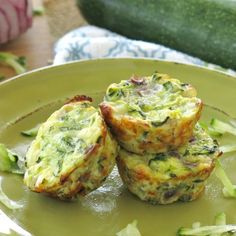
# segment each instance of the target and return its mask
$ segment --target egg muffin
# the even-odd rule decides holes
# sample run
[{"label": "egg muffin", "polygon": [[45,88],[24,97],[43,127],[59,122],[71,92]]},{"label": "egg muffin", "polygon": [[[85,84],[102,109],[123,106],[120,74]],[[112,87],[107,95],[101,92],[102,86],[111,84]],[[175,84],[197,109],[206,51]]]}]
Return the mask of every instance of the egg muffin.
[{"label": "egg muffin", "polygon": [[151,154],[147,154],[143,156],[129,152],[123,149],[120,150],[117,159],[117,163],[120,175],[124,183],[132,193],[139,197],[142,200],[160,204],[168,204],[179,200],[182,201],[191,201],[199,197],[204,189],[206,180],[213,170],[217,157],[221,154],[217,142],[212,139],[208,134],[197,125],[190,140],[184,145],[175,150],[164,153]]},{"label": "egg muffin", "polygon": [[109,174],[113,168],[115,163],[115,159],[117,155],[117,143],[111,136],[98,110],[91,105],[91,100],[85,96],[78,96],[51,115],[46,122],[42,124],[35,139],[32,143],[26,155],[26,172],[24,176],[24,183],[33,191],[43,193],[62,199],[69,199],[74,198],[77,194],[84,195],[99,187]]},{"label": "egg muffin", "polygon": [[199,120],[202,108],[202,101],[196,97],[196,90],[189,84],[183,83],[165,74],[156,73],[149,77],[133,77],[128,80],[123,80],[117,84],[111,84],[108,88],[104,100],[100,105],[100,108],[104,119],[121,146],[127,150],[138,154],[151,153],[161,153],[178,147],[187,142],[191,136],[196,122]]}]

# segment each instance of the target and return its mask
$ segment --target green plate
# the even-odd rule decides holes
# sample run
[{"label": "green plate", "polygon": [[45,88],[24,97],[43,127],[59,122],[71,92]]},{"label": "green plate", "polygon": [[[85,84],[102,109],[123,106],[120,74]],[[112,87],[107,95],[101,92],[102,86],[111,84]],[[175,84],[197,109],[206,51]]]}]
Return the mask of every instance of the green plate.
[{"label": "green plate", "polygon": [[[0,142],[4,143],[9,147],[24,155],[27,148],[32,139],[20,135],[20,131],[31,128],[35,125],[43,121],[68,98],[78,94],[83,94],[93,97],[95,106],[101,101],[107,86],[111,83],[129,78],[132,74],[141,75],[149,75],[156,71],[169,74],[185,82],[190,83],[197,88],[199,97],[206,103],[202,117],[207,122],[212,116],[225,120],[229,119],[228,115],[236,117],[235,103],[236,99],[236,79],[222,73],[193,66],[161,61],[141,59],[105,59],[78,62],[37,70],[0,84]],[[203,224],[211,224],[215,215],[223,210],[227,215],[228,223],[236,223],[236,199],[225,199],[221,193],[222,186],[213,173],[207,183],[205,192],[199,199],[189,203],[177,203],[165,206],[149,204],[141,201],[127,191],[123,185],[115,169],[103,186],[86,197],[73,202],[64,202],[47,197],[43,195],[31,192],[23,185],[21,176],[10,174],[0,173],[4,191],[12,199],[23,203],[23,208],[13,211],[9,210],[0,204],[0,213],[3,212],[16,223],[33,235],[42,236],[62,236],[66,235],[97,236],[113,236],[129,223],[136,219],[142,235],[146,236],[162,236],[175,235],[177,230],[181,226],[189,227],[194,221],[199,221]],[[236,184],[236,160],[233,154],[222,157],[223,165],[232,181]],[[225,134],[220,143],[231,143],[236,141],[235,137]],[[4,225],[0,219],[0,229]],[[8,223],[4,223],[5,228]]]}]

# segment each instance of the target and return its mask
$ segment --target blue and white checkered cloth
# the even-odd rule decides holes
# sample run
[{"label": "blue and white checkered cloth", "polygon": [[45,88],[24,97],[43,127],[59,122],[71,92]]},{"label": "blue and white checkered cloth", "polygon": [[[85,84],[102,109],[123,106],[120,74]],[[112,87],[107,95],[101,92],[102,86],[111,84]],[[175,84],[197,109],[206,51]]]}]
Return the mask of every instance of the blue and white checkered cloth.
[{"label": "blue and white checkered cloth", "polygon": [[165,60],[185,63],[188,64],[193,64],[215,69],[222,70],[225,72],[235,75],[236,73],[231,70],[226,70],[218,66],[211,64],[205,62],[199,59],[177,51],[158,44],[135,40],[132,40],[114,33],[107,30],[103,29],[93,26],[85,26],[74,30],[68,33],[60,39],[58,41],[55,46],[55,53],[54,64],[62,64],[71,61],[79,60],[84,59],[101,58],[122,57],[140,57],[160,59]]}]

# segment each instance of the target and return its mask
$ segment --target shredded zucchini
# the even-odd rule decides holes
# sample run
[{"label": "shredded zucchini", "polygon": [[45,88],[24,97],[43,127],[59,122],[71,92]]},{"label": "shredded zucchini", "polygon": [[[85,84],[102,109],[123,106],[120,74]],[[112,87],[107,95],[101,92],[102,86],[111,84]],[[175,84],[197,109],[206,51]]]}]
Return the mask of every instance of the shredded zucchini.
[{"label": "shredded zucchini", "polygon": [[41,125],[42,124],[39,124],[34,127],[28,130],[21,131],[21,134],[28,137],[36,137],[39,129]]},{"label": "shredded zucchini", "polygon": [[236,127],[236,119],[234,118],[232,119],[229,120],[229,121],[232,126]]},{"label": "shredded zucchini", "polygon": [[236,135],[236,128],[230,124],[219,120],[214,118],[211,121],[211,125],[214,129],[215,130],[218,132],[222,133],[222,134],[226,133],[230,133],[231,134]]},{"label": "shredded zucchini", "polygon": [[233,185],[223,169],[219,160],[216,161],[216,166],[215,173],[216,175],[221,181],[224,186],[223,191],[224,196],[227,197],[231,197],[236,198],[236,185]]},{"label": "shredded zucchini", "polygon": [[18,155],[11,151],[12,150],[7,149],[5,145],[0,143],[0,171],[8,172],[18,174],[22,174],[24,173],[23,166],[22,164],[22,167],[20,167],[19,162],[22,161],[22,158]]},{"label": "shredded zucchini", "polygon": [[218,214],[215,216],[215,225],[226,225],[226,217],[225,213],[222,212]]},{"label": "shredded zucchini", "polygon": [[227,236],[231,235],[236,232],[236,225],[226,225],[226,217],[224,213],[220,213],[215,216],[215,225],[205,226],[201,226],[199,222],[193,223],[193,227],[192,228],[188,228],[182,227],[178,230],[177,235],[178,236],[223,236]]},{"label": "shredded zucchini", "polygon": [[192,229],[194,228],[180,228],[178,232],[177,233],[178,236],[192,236],[190,235],[197,236],[208,236],[214,234],[219,234],[220,236],[224,233],[236,232],[236,225],[216,225],[214,226],[203,226],[198,228]]},{"label": "shredded zucchini", "polygon": [[41,16],[45,14],[45,10],[44,7],[40,6],[39,7],[35,7],[33,10],[33,15],[36,16]]},{"label": "shredded zucchini", "polygon": [[224,134],[223,133],[216,130],[210,125],[209,125],[202,121],[199,122],[199,123],[202,128],[211,136],[216,137],[220,137]]},{"label": "shredded zucchini", "polygon": [[200,227],[201,225],[201,223],[199,222],[195,222],[192,224],[192,228],[195,229]]},{"label": "shredded zucchini", "polygon": [[17,74],[20,74],[26,72],[26,61],[25,57],[19,57],[11,53],[0,52],[0,63],[7,65],[13,68]]},{"label": "shredded zucchini", "polygon": [[221,146],[220,149],[223,153],[235,152],[236,150],[236,144],[229,144],[227,145]]},{"label": "shredded zucchini", "polygon": [[125,228],[120,231],[121,232],[116,233],[117,236],[141,236],[141,235],[137,227],[137,222],[135,219],[132,223],[128,224]]}]

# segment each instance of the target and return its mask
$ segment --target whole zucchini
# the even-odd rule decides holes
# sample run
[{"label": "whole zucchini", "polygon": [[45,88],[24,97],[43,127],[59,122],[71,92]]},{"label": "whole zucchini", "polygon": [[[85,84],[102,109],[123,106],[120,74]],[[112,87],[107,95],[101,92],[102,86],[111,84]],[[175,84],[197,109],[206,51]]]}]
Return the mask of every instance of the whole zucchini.
[{"label": "whole zucchini", "polygon": [[144,0],[77,0],[77,3],[82,13],[89,23],[102,27],[107,28],[113,31],[132,38],[155,42],[184,52],[200,58],[206,61],[221,65],[227,68],[236,69],[236,0]]}]

